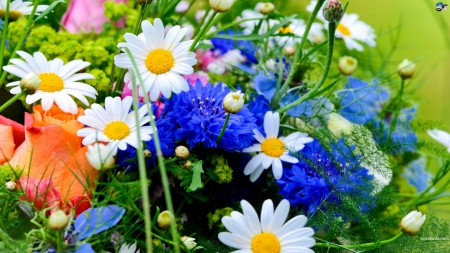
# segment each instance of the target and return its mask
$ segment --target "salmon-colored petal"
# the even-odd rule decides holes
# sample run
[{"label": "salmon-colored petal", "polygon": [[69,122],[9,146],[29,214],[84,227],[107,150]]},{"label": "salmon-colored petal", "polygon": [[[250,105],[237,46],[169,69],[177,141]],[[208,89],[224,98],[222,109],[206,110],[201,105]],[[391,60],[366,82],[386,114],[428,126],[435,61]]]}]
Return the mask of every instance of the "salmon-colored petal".
[{"label": "salmon-colored petal", "polygon": [[[31,178],[24,176],[19,181],[21,189],[25,192],[25,196],[20,199],[25,200],[31,203],[39,210],[46,208],[55,207],[59,207],[61,203],[61,198],[59,193],[53,184],[52,180],[47,178],[43,179]],[[49,212],[52,213],[55,209],[55,208]]]},{"label": "salmon-colored petal", "polygon": [[2,164],[11,159],[14,153],[15,146],[14,142],[13,131],[11,126],[0,125],[0,164]]},{"label": "salmon-colored petal", "polygon": [[20,145],[25,139],[25,136],[24,131],[25,131],[24,126],[14,121],[4,117],[0,115],[0,125],[10,126],[12,127],[12,131],[14,138],[14,143],[16,146],[16,147]]}]

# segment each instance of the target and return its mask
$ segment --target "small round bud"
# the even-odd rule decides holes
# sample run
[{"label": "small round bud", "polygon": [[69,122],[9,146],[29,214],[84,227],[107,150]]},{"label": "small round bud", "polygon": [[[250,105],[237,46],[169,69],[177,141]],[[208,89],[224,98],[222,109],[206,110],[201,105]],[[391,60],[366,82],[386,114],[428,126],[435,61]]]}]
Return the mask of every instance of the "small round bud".
[{"label": "small round bud", "polygon": [[325,3],[323,10],[323,15],[326,20],[330,22],[339,22],[342,18],[344,13],[343,12],[343,8],[341,3],[337,0],[329,0],[329,1]]},{"label": "small round bud", "polygon": [[223,100],[223,102],[222,104],[225,110],[229,113],[235,113],[239,112],[242,108],[244,104],[244,97],[243,99],[244,94],[240,93],[242,92],[238,90],[239,91],[228,93]]},{"label": "small round bud", "polygon": [[21,90],[26,92],[28,94],[33,94],[38,90],[41,83],[41,81],[37,75],[34,73],[32,72],[28,74],[20,81],[20,86]]},{"label": "small round bud", "polygon": [[424,215],[420,212],[416,211],[412,211],[404,217],[401,221],[400,226],[403,233],[410,235],[414,235],[418,233],[421,227],[425,221],[426,219],[426,215]]},{"label": "small round bud", "polygon": [[[198,244],[194,241],[197,239],[186,236],[183,236],[182,238],[181,236],[181,241],[183,241],[183,242],[189,250],[190,250],[194,249],[197,245]],[[185,250],[181,244],[180,247],[184,252]]]},{"label": "small round bud", "polygon": [[357,61],[355,58],[347,56],[342,56],[344,57],[339,58],[338,67],[340,71],[343,75],[349,75],[353,74],[357,67],[358,62]]},{"label": "small round bud", "polygon": [[408,79],[412,77],[414,73],[415,69],[415,64],[407,59],[405,59],[399,64],[398,68],[398,72],[401,78],[404,79]]},{"label": "small round bud", "polygon": [[188,170],[193,167],[193,163],[192,162],[188,160],[188,161],[185,162],[183,166],[184,169]]},{"label": "small round bud", "polygon": [[215,11],[218,12],[227,12],[230,8],[231,10],[232,5],[234,4],[235,0],[209,0],[210,7]]},{"label": "small round bud", "polygon": [[346,134],[350,134],[351,130],[354,126],[352,123],[337,113],[331,113],[329,119],[328,124],[328,128],[335,136],[340,137],[343,133]]},{"label": "small round bud", "polygon": [[49,225],[51,229],[56,230],[61,230],[67,227],[69,220],[69,218],[64,211],[60,210],[58,210],[53,213],[50,216],[48,220]]},{"label": "small round bud", "polygon": [[144,157],[145,158],[151,158],[152,154],[150,150],[146,149],[143,151]]},{"label": "small round bud", "polygon": [[175,150],[175,156],[178,158],[182,159],[186,159],[188,158],[190,154],[188,149],[184,146],[178,146]]},{"label": "small round bud", "polygon": [[265,2],[267,3],[262,3],[258,4],[258,10],[261,14],[266,15],[274,12],[275,8],[275,5],[270,2]]},{"label": "small round bud", "polygon": [[86,152],[86,155],[87,159],[91,165],[91,166],[97,170],[106,170],[112,168],[115,163],[115,162],[112,151],[109,147],[103,144],[96,143],[93,145],[91,145],[86,148],[88,148],[88,152]]},{"label": "small round bud", "polygon": [[188,1],[180,1],[175,8],[175,12],[178,13],[182,13],[186,12],[189,8],[190,4]]},{"label": "small round bud", "polygon": [[293,46],[289,46],[291,45],[287,46],[284,49],[284,53],[285,51],[286,55],[291,56],[295,54],[296,50],[297,49]]},{"label": "small round bud", "polygon": [[17,186],[17,184],[16,183],[12,181],[9,181],[5,183],[6,190],[7,188],[9,191],[13,191],[16,190]]},{"label": "small round bud", "polygon": [[174,219],[174,217],[172,213],[170,211],[166,210],[166,211],[161,212],[158,216],[157,220],[158,226],[162,228],[166,228],[170,227],[171,223]]}]

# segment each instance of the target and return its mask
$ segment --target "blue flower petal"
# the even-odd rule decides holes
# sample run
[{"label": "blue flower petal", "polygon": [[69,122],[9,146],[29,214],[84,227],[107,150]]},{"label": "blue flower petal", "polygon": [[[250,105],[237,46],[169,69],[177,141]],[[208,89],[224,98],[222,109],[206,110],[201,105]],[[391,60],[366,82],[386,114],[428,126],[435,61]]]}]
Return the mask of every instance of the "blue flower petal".
[{"label": "blue flower petal", "polygon": [[85,244],[83,244],[79,246],[78,247],[76,251],[73,252],[77,253],[95,253],[95,252],[92,248],[91,244],[87,243]]},{"label": "blue flower petal", "polygon": [[90,208],[84,212],[79,215],[76,219],[74,224],[75,232],[78,232],[77,240],[82,240],[94,234],[99,233],[116,225],[120,221],[122,217],[125,212],[124,208],[114,205],[107,206],[96,208]]},{"label": "blue flower petal", "polygon": [[267,76],[263,73],[265,72],[260,72],[259,74],[254,77],[254,87],[258,93],[259,94],[264,96],[267,100],[271,101],[271,100],[274,95],[276,87],[277,81],[278,81],[274,74],[275,73],[269,72],[268,71]]}]

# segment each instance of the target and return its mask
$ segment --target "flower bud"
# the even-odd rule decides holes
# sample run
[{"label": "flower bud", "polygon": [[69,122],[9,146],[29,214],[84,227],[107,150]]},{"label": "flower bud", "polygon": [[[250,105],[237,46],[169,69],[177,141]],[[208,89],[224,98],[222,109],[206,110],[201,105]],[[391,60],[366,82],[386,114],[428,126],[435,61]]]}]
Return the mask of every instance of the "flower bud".
[{"label": "flower bud", "polygon": [[5,183],[6,190],[7,189],[10,191],[14,191],[16,189],[17,185],[16,183],[12,181],[9,181]]},{"label": "flower bud", "polygon": [[275,8],[275,5],[270,2],[265,2],[267,3],[262,3],[258,4],[258,10],[261,14],[266,15],[274,12]]},{"label": "flower bud", "polygon": [[340,71],[343,75],[349,75],[353,74],[357,67],[358,62],[357,61],[355,58],[347,56],[342,56],[344,57],[339,58],[338,66]]},{"label": "flower bud", "polygon": [[222,104],[225,110],[229,113],[235,113],[239,112],[242,108],[244,104],[244,97],[243,99],[244,94],[240,93],[242,92],[238,90],[239,91],[228,93],[223,100],[223,102]]},{"label": "flower bud", "polygon": [[215,11],[218,12],[227,12],[231,7],[234,4],[235,0],[209,0],[210,7]]},{"label": "flower bud", "polygon": [[296,50],[297,49],[293,46],[289,46],[291,45],[287,46],[284,48],[284,50],[286,54],[286,55],[291,56],[295,54]]},{"label": "flower bud", "polygon": [[174,217],[172,213],[170,211],[166,210],[166,211],[161,212],[158,216],[157,220],[158,226],[162,228],[166,228],[170,227],[172,221],[174,221]]},{"label": "flower bud", "polygon": [[28,94],[33,94],[38,90],[41,83],[41,81],[37,75],[33,72],[31,72],[25,76],[20,82],[20,86],[21,90],[26,92]]},{"label": "flower bud", "polygon": [[350,134],[353,127],[353,124],[349,121],[337,113],[331,113],[329,118],[328,125],[329,130],[336,136],[340,138],[343,133],[346,134]]},{"label": "flower bud", "polygon": [[61,230],[67,227],[69,220],[69,218],[64,211],[60,210],[57,210],[51,214],[48,220],[49,225],[51,229],[56,230]]},{"label": "flower bud", "polygon": [[401,78],[404,79],[408,79],[412,77],[414,73],[415,69],[415,64],[408,60],[409,59],[405,59],[399,64],[398,68],[398,72]]},{"label": "flower bud", "polygon": [[188,149],[184,146],[178,146],[175,150],[175,156],[178,158],[182,159],[186,159],[188,158],[190,154]]},{"label": "flower bud", "polygon": [[143,151],[144,158],[151,158],[152,154],[150,150],[146,149]]},{"label": "flower bud", "polygon": [[185,162],[183,166],[184,169],[188,170],[193,167],[194,164],[189,160]]},{"label": "flower bud", "polygon": [[105,170],[111,168],[114,164],[115,163],[112,151],[110,148],[103,144],[96,143],[93,145],[88,146],[88,152],[86,152],[86,156],[91,166],[97,170]]},{"label": "flower bud", "polygon": [[337,0],[331,0],[327,2],[326,2],[323,9],[323,15],[326,20],[330,22],[339,22],[343,16],[343,8],[341,3]]},{"label": "flower bud", "polygon": [[[197,239],[186,236],[183,236],[182,238],[181,236],[181,239],[188,249],[190,250],[194,249],[197,245],[198,244],[194,241]],[[185,250],[182,246],[181,244],[180,247],[184,252]]]},{"label": "flower bud", "polygon": [[422,226],[426,219],[426,215],[424,215],[420,212],[416,211],[412,211],[404,217],[401,221],[400,226],[403,233],[410,235],[414,235],[418,233],[420,229],[421,225]]}]

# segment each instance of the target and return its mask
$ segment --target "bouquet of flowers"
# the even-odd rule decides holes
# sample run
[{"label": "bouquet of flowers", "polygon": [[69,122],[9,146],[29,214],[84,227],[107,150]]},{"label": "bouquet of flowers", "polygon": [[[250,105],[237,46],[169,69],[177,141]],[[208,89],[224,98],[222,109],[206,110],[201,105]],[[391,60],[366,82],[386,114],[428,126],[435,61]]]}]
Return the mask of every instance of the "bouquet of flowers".
[{"label": "bouquet of flowers", "polygon": [[[395,70],[385,66],[390,59],[373,60],[367,55],[377,48],[375,30],[353,13],[337,0],[317,0],[290,15],[279,12],[274,4],[229,0],[190,1],[182,0],[1,0],[0,86],[0,252],[218,252],[255,253],[354,252],[450,252],[450,223],[427,208],[430,203],[449,205],[450,135],[439,124],[414,120],[417,104],[409,95],[408,84],[414,81],[415,61],[403,60]],[[417,135],[425,132],[432,138],[419,139]],[[437,168],[431,174],[430,164]]]}]

